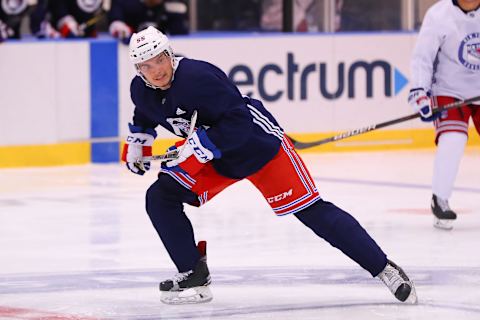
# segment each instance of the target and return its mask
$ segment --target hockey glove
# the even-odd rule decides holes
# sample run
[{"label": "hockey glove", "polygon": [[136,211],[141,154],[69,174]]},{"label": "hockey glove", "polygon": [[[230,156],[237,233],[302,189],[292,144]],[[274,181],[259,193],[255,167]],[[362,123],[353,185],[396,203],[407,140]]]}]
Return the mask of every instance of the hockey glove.
[{"label": "hockey glove", "polygon": [[43,21],[40,26],[40,30],[35,34],[36,37],[40,39],[51,39],[58,38],[60,37],[60,33],[56,30],[53,27],[48,21]]},{"label": "hockey glove", "polygon": [[122,152],[122,161],[126,162],[127,168],[135,174],[142,175],[149,170],[151,165],[150,161],[143,162],[142,159],[145,156],[152,156],[152,147],[156,134],[155,130],[150,128],[145,131],[140,127],[129,124],[129,128],[131,133],[126,139]]},{"label": "hockey glove", "polygon": [[122,21],[118,20],[116,20],[111,23],[109,27],[109,32],[111,36],[120,40],[125,44],[128,44],[131,36],[132,34],[132,28]]},{"label": "hockey glove", "polygon": [[77,37],[81,35],[81,32],[78,24],[74,17],[70,15],[65,16],[59,20],[58,25],[58,29],[62,37],[67,38],[73,38]]},{"label": "hockey glove", "polygon": [[180,153],[176,159],[166,162],[162,166],[163,169],[175,171],[184,171],[191,175],[196,174],[203,166],[207,162],[213,159],[217,159],[221,158],[221,152],[208,137],[205,130],[203,128],[199,128],[191,137],[177,143],[176,145],[169,148],[169,151],[177,149]]},{"label": "hockey glove", "polygon": [[434,114],[432,109],[432,105],[429,93],[422,88],[415,88],[410,90],[408,98],[408,101],[414,110],[414,111],[419,113],[422,121],[427,122],[433,121],[438,118],[439,114]]}]

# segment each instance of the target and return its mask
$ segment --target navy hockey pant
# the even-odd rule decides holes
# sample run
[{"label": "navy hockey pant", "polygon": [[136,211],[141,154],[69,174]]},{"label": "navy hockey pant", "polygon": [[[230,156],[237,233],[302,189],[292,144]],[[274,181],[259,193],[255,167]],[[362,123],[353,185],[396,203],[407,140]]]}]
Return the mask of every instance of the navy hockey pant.
[{"label": "navy hockey pant", "polygon": [[146,209],[154,227],[161,239],[166,249],[179,272],[185,272],[189,270],[193,270],[200,258],[200,254],[196,247],[193,229],[190,221],[184,212],[183,203],[193,203],[198,201],[195,194],[182,186],[169,176],[165,174],[160,174],[158,180],[150,186],[146,194]]},{"label": "navy hockey pant", "polygon": [[[192,226],[183,209],[183,203],[194,203],[198,201],[194,193],[178,184],[174,179],[165,174],[160,174],[158,180],[148,189],[146,197],[146,210],[166,249],[177,268],[179,272],[183,272],[194,269],[201,256],[197,250]],[[307,208],[295,214],[300,221],[333,246],[339,249],[365,269],[375,276],[382,271],[386,264],[387,260],[386,256],[375,242],[353,217],[333,204],[325,201],[319,200]]]}]

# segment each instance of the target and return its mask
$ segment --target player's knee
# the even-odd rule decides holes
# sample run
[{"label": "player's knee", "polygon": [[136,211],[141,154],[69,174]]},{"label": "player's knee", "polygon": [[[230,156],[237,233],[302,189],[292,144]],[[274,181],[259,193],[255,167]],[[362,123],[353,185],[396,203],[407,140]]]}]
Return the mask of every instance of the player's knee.
[{"label": "player's knee", "polygon": [[157,214],[158,211],[169,202],[171,201],[169,193],[168,186],[170,182],[164,175],[160,175],[158,179],[149,187],[146,193],[146,212],[150,215],[154,212]]},{"label": "player's knee", "polygon": [[176,180],[165,174],[160,174],[157,179],[148,189],[146,193],[146,208],[147,212],[150,216],[154,215],[157,216],[163,213],[167,214],[167,212],[174,212],[170,209],[175,208],[175,210],[182,210],[183,206],[183,203],[194,203],[197,201],[197,196],[191,191],[180,185]]},{"label": "player's knee", "polygon": [[345,216],[349,214],[347,213],[332,203],[325,201],[321,199],[305,209],[295,214],[296,217],[305,225],[310,228],[321,237],[325,237],[327,236],[336,230],[336,227],[340,221],[346,222]]}]

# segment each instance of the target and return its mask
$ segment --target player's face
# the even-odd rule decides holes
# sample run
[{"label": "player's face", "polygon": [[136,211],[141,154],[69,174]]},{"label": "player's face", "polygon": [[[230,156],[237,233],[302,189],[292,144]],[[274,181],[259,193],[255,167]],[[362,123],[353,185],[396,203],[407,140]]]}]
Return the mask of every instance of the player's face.
[{"label": "player's face", "polygon": [[480,5],[480,0],[458,0],[458,5],[459,3],[460,7],[467,11],[469,11],[477,9]]},{"label": "player's face", "polygon": [[172,78],[173,74],[173,69],[172,62],[170,57],[163,52],[155,57],[148,60],[144,62],[138,64],[139,70],[143,75],[151,84],[161,88],[162,89],[168,89],[171,85]]}]

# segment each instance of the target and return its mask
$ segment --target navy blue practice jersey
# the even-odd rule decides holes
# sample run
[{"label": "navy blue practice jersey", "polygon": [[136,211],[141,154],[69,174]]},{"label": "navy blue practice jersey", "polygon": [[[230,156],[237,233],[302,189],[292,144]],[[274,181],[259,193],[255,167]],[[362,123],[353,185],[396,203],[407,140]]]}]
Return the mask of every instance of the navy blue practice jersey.
[{"label": "navy blue practice jersey", "polygon": [[131,97],[135,105],[133,121],[134,125],[144,128],[154,128],[160,125],[178,136],[185,137],[193,111],[197,109],[198,115],[196,127],[203,126],[209,138],[222,153],[222,158],[212,160],[214,168],[222,175],[230,178],[239,179],[244,178],[256,172],[272,159],[278,153],[283,135],[283,131],[275,119],[265,108],[260,101],[242,96],[238,89],[225,73],[215,66],[207,62],[184,58],[179,61],[171,87],[167,90],[155,89],[146,86],[145,82],[138,76],[133,79],[131,85]]}]

